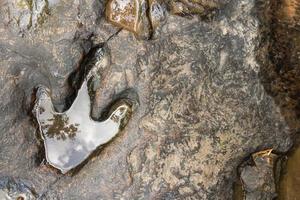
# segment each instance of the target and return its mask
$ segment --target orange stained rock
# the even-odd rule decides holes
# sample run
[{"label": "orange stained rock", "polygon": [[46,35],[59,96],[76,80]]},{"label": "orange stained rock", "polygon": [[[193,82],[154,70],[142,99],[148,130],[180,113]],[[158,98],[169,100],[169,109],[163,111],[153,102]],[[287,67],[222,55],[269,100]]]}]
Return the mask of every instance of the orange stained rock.
[{"label": "orange stained rock", "polygon": [[110,0],[108,3],[106,10],[106,14],[109,21],[110,21],[116,25],[126,29],[130,31],[135,32],[137,31],[138,11],[138,7],[139,3],[138,0]]},{"label": "orange stained rock", "polygon": [[279,18],[283,19],[281,20],[286,20],[290,22],[295,21],[295,22],[299,22],[300,20],[300,0],[283,0],[281,6],[278,11],[279,13]]},{"label": "orange stained rock", "polygon": [[146,11],[147,11],[147,7],[148,5],[146,0],[109,0],[106,9],[106,15],[108,20],[115,25],[125,29],[134,33],[135,33],[136,36],[144,38],[148,38],[149,36],[149,31],[150,26]]}]

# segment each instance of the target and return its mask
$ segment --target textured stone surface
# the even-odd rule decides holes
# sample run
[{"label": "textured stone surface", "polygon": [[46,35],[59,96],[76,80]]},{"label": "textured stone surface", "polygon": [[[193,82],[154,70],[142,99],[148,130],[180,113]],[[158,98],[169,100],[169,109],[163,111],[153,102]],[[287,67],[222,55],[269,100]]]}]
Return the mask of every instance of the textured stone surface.
[{"label": "textured stone surface", "polygon": [[143,0],[109,0],[106,6],[106,18],[113,24],[121,28],[123,28],[134,33],[137,38],[146,40],[151,38],[157,29],[165,19],[166,6],[163,1]]},{"label": "textured stone surface", "polygon": [[13,178],[3,177],[0,182],[0,199],[3,200],[10,200],[14,199],[21,200],[25,199],[26,200],[34,200],[37,198],[37,194],[35,192],[31,187],[27,185],[27,183],[22,180]]},{"label": "textured stone surface", "polygon": [[148,39],[150,35],[150,23],[146,12],[148,8],[148,2],[145,0],[109,0],[106,7],[106,15],[108,20],[117,26],[124,28],[132,32],[139,38]]},{"label": "textured stone surface", "polygon": [[88,80],[86,80],[78,92],[77,96],[69,110],[62,113],[55,112],[51,99],[50,93],[44,87],[39,87],[36,96],[37,99],[34,110],[44,144],[46,159],[49,164],[59,170],[64,174],[86,161],[90,155],[96,150],[114,138],[120,131],[121,127],[124,127],[129,119],[131,114],[131,105],[124,100],[121,100],[115,104],[115,108],[110,111],[111,114],[105,119],[101,121],[95,121],[90,118],[91,104],[87,85]]},{"label": "textured stone surface", "polygon": [[3,21],[4,23],[8,23],[13,25],[12,28],[15,28],[15,31],[19,31],[20,34],[23,34],[24,31],[26,31],[31,28],[36,28],[37,26],[42,24],[49,14],[49,8],[48,6],[49,4],[47,0],[13,0],[11,1],[1,1],[1,8],[0,8],[2,13],[5,13]]},{"label": "textured stone surface", "polygon": [[274,174],[276,167],[276,163],[278,156],[272,153],[272,149],[270,150],[266,150],[252,154],[251,159],[243,163],[239,170],[240,170],[240,178],[242,182],[244,191],[244,199],[249,200],[263,199],[267,200],[271,200],[277,197]]},{"label": "textured stone surface", "polygon": [[212,11],[217,9],[217,8],[221,6],[221,4],[226,3],[226,1],[214,0],[208,0],[210,1],[204,0],[169,0],[167,1],[171,12],[174,14],[186,16],[190,15],[195,14],[202,16],[210,15]]},{"label": "textured stone surface", "polygon": [[[85,0],[69,1],[49,1],[49,12],[41,24],[25,29],[13,21],[13,16],[6,11],[12,5],[5,0],[1,3],[0,20],[0,111],[0,176],[19,178],[26,181],[42,199],[179,199],[189,198],[202,199],[232,199],[232,184],[236,178],[236,169],[244,158],[254,152],[271,147],[278,151],[286,151],[291,145],[291,135],[298,130],[282,112],[281,100],[268,86],[277,84],[268,80],[268,69],[273,69],[268,60],[270,38],[264,36],[270,28],[270,22],[259,17],[268,11],[268,1],[240,0],[225,0],[211,19],[202,19],[197,16],[183,17],[169,14],[156,40],[140,41],[124,29],[117,34],[118,30],[105,20],[104,11],[105,2]],[[106,43],[109,51],[108,67],[103,70],[100,76],[99,86],[96,90],[92,113],[93,118],[99,118],[103,109],[110,104],[116,95],[128,88],[134,89],[140,96],[140,106],[123,132],[85,164],[77,173],[70,175],[62,175],[48,167],[43,160],[44,155],[33,118],[28,114],[32,107],[34,88],[40,83],[52,89],[54,102],[60,112],[70,105],[65,99],[73,92],[68,83],[68,77],[75,70],[92,45],[101,42]],[[13,7],[14,12],[24,12]],[[271,76],[278,77],[272,70]],[[296,115],[290,117],[295,121]]]}]

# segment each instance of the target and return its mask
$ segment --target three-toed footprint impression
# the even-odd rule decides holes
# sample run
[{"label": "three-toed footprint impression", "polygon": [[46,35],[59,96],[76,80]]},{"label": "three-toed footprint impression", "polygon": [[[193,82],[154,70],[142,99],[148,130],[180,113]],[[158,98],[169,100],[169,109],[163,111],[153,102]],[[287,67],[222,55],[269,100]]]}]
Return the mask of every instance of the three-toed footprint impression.
[{"label": "three-toed footprint impression", "polygon": [[91,107],[91,98],[89,92],[89,83],[93,81],[93,77],[101,70],[101,59],[104,59],[104,46],[99,46],[92,49],[87,57],[88,61],[83,62],[84,64],[80,80],[81,84],[80,88],[78,89],[77,96],[68,110],[61,113],[55,111],[51,98],[50,91],[49,89],[43,86],[39,86],[37,90],[35,106],[33,111],[39,126],[41,137],[44,143],[46,158],[50,165],[58,169],[63,173],[65,173],[79,165],[89,157],[100,146],[108,142],[118,134],[121,128],[125,126],[131,115],[133,103],[130,98],[120,98],[114,102],[106,119],[102,121],[95,121],[90,117]]}]

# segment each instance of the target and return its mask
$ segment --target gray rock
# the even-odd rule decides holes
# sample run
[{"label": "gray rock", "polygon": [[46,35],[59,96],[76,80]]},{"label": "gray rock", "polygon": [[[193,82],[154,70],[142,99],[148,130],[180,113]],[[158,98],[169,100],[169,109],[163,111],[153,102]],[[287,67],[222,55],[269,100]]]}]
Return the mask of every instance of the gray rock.
[{"label": "gray rock", "polygon": [[[117,34],[118,29],[107,22],[104,17],[104,5],[98,1],[79,0],[74,2],[62,0],[56,3],[49,3],[49,13],[41,25],[25,31],[20,35],[20,26],[12,21],[7,11],[0,10],[0,118],[0,176],[17,177],[29,182],[41,199],[218,199],[232,199],[232,184],[236,178],[236,169],[243,159],[251,153],[271,147],[278,151],[287,151],[291,144],[291,135],[298,130],[290,128],[285,118],[281,113],[281,108],[270,93],[265,90],[261,75],[266,63],[259,62],[258,55],[266,56],[267,52],[262,50],[261,42],[263,38],[262,26],[268,28],[268,22],[264,22],[258,17],[260,12],[267,10],[268,0],[261,4],[253,0],[235,0],[227,1],[219,8],[212,19],[202,19],[197,16],[187,18],[173,15],[168,15],[159,35],[149,41],[139,41],[129,32],[122,30]],[[37,127],[28,113],[32,108],[34,87],[42,83],[53,91],[52,98],[59,111],[67,109],[68,105],[67,98],[74,92],[68,83],[68,78],[73,71],[77,69],[81,61],[92,45],[101,42],[106,44],[109,49],[108,67],[103,70],[95,95],[92,116],[99,119],[102,112],[120,92],[130,88],[138,92],[140,99],[140,105],[126,128],[115,138],[73,175],[62,175],[47,166],[43,159],[44,155],[38,135]]]},{"label": "gray rock", "polygon": [[30,200],[35,200],[37,195],[34,190],[27,185],[26,184],[23,180],[4,177],[5,178],[1,178],[0,183],[0,199],[3,200],[12,200],[17,199],[17,200],[21,199]]},{"label": "gray rock", "polygon": [[17,28],[14,30],[19,30],[21,33],[30,29],[31,28],[36,28],[37,26],[42,24],[49,13],[48,2],[47,0],[13,0],[11,1],[3,1],[2,4],[1,8],[0,8],[2,13],[4,13],[3,18],[4,18],[3,22],[7,24],[13,24],[12,28]]},{"label": "gray rock", "polygon": [[277,155],[272,153],[272,150],[267,150],[259,152],[252,154],[251,159],[242,164],[240,168],[240,178],[243,184],[245,200],[254,200],[258,199],[271,200],[277,197],[275,182],[274,172],[275,170],[278,157]]}]

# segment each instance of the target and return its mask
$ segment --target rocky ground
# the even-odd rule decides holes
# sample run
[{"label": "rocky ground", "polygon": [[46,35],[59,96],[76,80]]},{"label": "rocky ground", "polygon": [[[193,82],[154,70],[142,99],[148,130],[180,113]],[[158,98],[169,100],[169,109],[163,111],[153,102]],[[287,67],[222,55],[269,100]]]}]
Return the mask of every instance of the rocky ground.
[{"label": "rocky ground", "polygon": [[[289,150],[299,129],[299,50],[300,46],[299,21],[299,8],[296,0],[290,6],[285,0],[280,1],[239,0],[213,1],[214,9],[202,13],[186,10],[182,16],[167,6],[164,20],[150,38],[139,38],[131,32],[111,24],[105,16],[106,1],[92,0],[31,0],[0,0],[0,135],[0,187],[26,194],[28,198],[53,199],[226,199],[232,199],[234,183],[238,176],[238,166],[252,153],[271,148],[276,152],[285,152]],[[69,98],[74,92],[68,81],[71,74],[79,68],[82,60],[92,47],[98,44],[104,45],[108,48],[107,65],[99,76],[99,86],[96,90],[91,114],[94,119],[100,119],[102,111],[122,92],[127,89],[134,89],[139,95],[139,107],[135,110],[129,123],[119,135],[74,172],[63,175],[46,163],[43,148],[35,118],[31,115],[35,96],[35,89],[40,83],[51,89],[53,101],[58,111],[63,111],[70,106]]]}]

